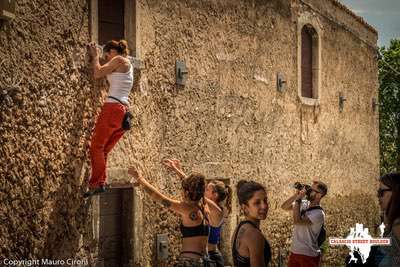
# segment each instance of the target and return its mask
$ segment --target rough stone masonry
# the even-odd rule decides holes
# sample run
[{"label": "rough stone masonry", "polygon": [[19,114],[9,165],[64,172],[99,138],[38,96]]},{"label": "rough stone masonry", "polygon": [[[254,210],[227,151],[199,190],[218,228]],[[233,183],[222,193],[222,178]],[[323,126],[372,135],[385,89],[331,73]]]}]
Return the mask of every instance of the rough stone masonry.
[{"label": "rough stone masonry", "polygon": [[[274,267],[278,262],[278,254],[288,252],[291,233],[291,216],[279,210],[279,205],[291,192],[290,184],[320,179],[329,184],[329,194],[324,201],[327,218],[326,226],[329,237],[344,237],[357,221],[373,229],[379,218],[374,194],[379,167],[378,113],[372,109],[372,98],[377,97],[376,31],[335,0],[210,0],[198,1],[125,0],[134,3],[135,41],[130,46],[142,63],[142,68],[136,71],[136,82],[131,97],[131,109],[135,116],[135,126],[119,143],[109,158],[110,183],[127,182],[123,169],[132,164],[139,165],[142,171],[165,193],[180,197],[180,182],[160,165],[161,160],[168,157],[180,158],[186,172],[201,171],[209,178],[222,178],[233,187],[239,179],[253,179],[264,183],[268,190],[270,205],[269,216],[261,226],[273,249]],[[98,211],[95,207],[96,200],[85,202],[82,195],[89,177],[88,144],[97,114],[106,93],[105,81],[93,82],[86,52],[86,44],[95,38],[94,11],[97,0],[80,1],[16,0],[16,18],[0,27],[0,259],[86,259],[93,267],[98,257]],[[171,266],[179,251],[180,239],[178,219],[170,212],[135,194],[134,219],[130,266]],[[299,98],[299,44],[298,25],[303,19],[319,29],[318,100],[310,106]],[[229,264],[230,236],[239,216],[239,210],[236,206],[232,215],[227,219],[223,237],[222,250]],[[155,244],[156,234],[168,233],[170,257],[167,263],[158,263]],[[324,258],[325,266],[341,266],[348,251],[330,247]],[[184,61],[189,71],[186,86],[177,86],[175,82],[175,63],[177,59]],[[277,91],[276,76],[279,71],[287,82],[283,91]],[[343,109],[339,107],[339,94],[345,97]]]}]

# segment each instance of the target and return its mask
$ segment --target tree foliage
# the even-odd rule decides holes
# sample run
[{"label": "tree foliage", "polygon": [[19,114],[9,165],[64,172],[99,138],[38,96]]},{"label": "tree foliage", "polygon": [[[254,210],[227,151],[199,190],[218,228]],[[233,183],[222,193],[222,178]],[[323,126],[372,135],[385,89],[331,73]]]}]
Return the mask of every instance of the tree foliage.
[{"label": "tree foliage", "polygon": [[400,39],[395,39],[391,41],[389,48],[384,47],[380,48],[381,57],[378,63],[379,69],[379,80],[380,86],[379,91],[380,135],[380,159],[381,173],[400,171]]}]

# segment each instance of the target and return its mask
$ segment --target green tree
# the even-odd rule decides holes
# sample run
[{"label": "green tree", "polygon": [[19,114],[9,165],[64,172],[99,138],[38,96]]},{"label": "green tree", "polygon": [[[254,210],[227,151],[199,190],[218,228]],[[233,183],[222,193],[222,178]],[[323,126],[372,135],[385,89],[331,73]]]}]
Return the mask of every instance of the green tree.
[{"label": "green tree", "polygon": [[379,90],[380,136],[380,159],[381,173],[385,173],[395,171],[400,171],[400,39],[391,40],[389,48],[382,47],[380,50],[381,57],[378,63],[379,69],[379,80],[380,86]]}]

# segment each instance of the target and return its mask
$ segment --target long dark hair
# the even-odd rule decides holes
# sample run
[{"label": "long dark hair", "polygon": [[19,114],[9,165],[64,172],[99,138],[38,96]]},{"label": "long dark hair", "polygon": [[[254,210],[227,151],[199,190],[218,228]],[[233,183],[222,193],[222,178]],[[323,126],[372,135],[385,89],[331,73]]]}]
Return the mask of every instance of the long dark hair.
[{"label": "long dark hair", "polygon": [[392,194],[391,199],[389,203],[389,205],[386,211],[386,215],[388,219],[388,230],[389,232],[392,228],[393,223],[396,219],[400,218],[400,173],[389,173],[380,177],[380,182],[381,182],[387,186],[392,190]]},{"label": "long dark hair", "polygon": [[227,208],[228,212],[228,214],[230,214],[232,210],[232,190],[230,186],[219,180],[213,180],[209,183],[213,185],[213,190],[217,193],[218,197],[217,199],[217,203],[219,206],[221,202],[225,200],[225,207]]},{"label": "long dark hair", "polygon": [[205,220],[208,221],[208,218],[204,211],[205,202],[204,197],[205,190],[206,184],[206,180],[204,175],[199,173],[193,173],[183,180],[182,181],[182,187],[188,198],[193,201],[197,201],[199,205],[199,208],[204,217]]},{"label": "long dark hair", "polygon": [[182,180],[182,186],[183,190],[187,193],[188,198],[193,201],[200,201],[204,196],[206,183],[205,182],[205,176],[199,173],[194,173],[190,175],[186,178],[187,179]]},{"label": "long dark hair", "polygon": [[239,202],[240,205],[245,204],[247,205],[249,200],[252,198],[255,192],[262,190],[266,193],[266,190],[264,186],[257,182],[253,181],[240,180],[237,185],[237,195]]}]

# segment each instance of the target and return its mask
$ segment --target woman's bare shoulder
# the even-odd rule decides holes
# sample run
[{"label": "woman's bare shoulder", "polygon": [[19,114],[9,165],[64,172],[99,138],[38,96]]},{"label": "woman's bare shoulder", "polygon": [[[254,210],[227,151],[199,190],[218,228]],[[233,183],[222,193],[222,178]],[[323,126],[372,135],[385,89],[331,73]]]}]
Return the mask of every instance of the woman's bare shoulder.
[{"label": "woman's bare shoulder", "polygon": [[114,57],[113,57],[110,62],[114,62],[112,63],[122,65],[129,64],[130,61],[128,61],[130,60],[122,56],[118,55]]},{"label": "woman's bare shoulder", "polygon": [[238,230],[237,228],[238,234],[238,238],[251,239],[252,239],[254,235],[256,235],[260,234],[259,230],[250,224],[248,223],[244,223]]}]

